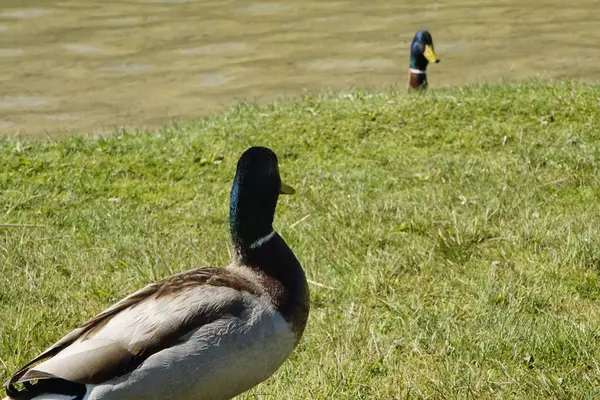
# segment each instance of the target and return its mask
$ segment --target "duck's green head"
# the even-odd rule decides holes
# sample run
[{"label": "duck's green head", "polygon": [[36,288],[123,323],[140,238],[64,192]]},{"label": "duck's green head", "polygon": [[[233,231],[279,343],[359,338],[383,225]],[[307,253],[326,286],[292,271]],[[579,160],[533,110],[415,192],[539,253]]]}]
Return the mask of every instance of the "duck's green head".
[{"label": "duck's green head", "polygon": [[410,68],[425,72],[429,63],[439,63],[440,59],[436,55],[434,51],[434,47],[431,34],[426,30],[418,30],[416,33],[411,44],[410,61]]},{"label": "duck's green head", "polygon": [[295,194],[294,189],[282,182],[279,174],[278,161],[276,154],[270,149],[263,147],[252,147],[245,151],[240,158],[237,165],[237,169],[230,195],[230,230],[233,243],[237,250],[242,252],[260,245],[260,240],[268,237],[273,231],[272,225],[277,202],[280,194]]}]

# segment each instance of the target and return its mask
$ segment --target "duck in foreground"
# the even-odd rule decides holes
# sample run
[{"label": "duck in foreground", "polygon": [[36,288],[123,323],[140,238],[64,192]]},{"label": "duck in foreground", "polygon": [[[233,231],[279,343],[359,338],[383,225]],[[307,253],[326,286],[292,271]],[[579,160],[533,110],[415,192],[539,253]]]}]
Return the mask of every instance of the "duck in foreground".
[{"label": "duck in foreground", "polygon": [[440,59],[436,55],[434,51],[434,47],[431,34],[425,30],[419,30],[416,33],[411,44],[409,76],[409,91],[416,89],[426,89],[428,85],[427,78],[427,68],[430,63],[439,63]]},{"label": "duck in foreground", "polygon": [[253,387],[273,374],[298,344],[306,325],[309,309],[309,293],[304,272],[292,251],[272,226],[277,201],[280,194],[293,194],[295,190],[281,182],[276,155],[268,148],[252,147],[240,157],[230,196],[230,228],[235,254],[233,262],[225,268],[201,268],[179,273],[138,290],[71,332],[15,373],[5,384],[8,400],[109,400],[148,399],[209,400],[229,399]]}]

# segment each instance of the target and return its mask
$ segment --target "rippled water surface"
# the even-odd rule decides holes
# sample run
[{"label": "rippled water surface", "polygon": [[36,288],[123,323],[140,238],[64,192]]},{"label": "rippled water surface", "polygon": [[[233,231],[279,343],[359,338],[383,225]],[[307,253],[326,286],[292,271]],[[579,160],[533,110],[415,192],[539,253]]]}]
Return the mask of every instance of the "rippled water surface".
[{"label": "rippled water surface", "polygon": [[17,133],[25,135],[57,135],[76,132],[111,132],[117,127],[152,127],[171,120],[189,120],[219,111],[241,100],[269,100],[298,93],[355,87],[405,86],[408,66],[408,45],[416,29],[425,27],[431,31],[442,63],[431,67],[430,87],[530,77],[568,77],[597,82],[600,77],[600,24],[598,0],[547,0],[543,1],[493,0],[455,0],[422,2],[363,0],[346,1],[306,0],[299,1],[199,0],[0,0],[0,137]]}]

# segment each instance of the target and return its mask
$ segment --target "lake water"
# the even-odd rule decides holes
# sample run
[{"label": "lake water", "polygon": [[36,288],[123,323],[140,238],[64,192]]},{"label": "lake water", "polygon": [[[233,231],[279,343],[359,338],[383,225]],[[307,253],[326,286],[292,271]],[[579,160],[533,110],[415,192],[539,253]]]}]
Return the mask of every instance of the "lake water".
[{"label": "lake water", "polygon": [[454,0],[423,2],[364,0],[346,1],[309,0],[270,2],[239,0],[0,0],[0,135],[51,136],[73,133],[110,132],[119,127],[153,127],[172,120],[186,121],[221,111],[241,100],[265,101],[298,94],[349,88],[380,88],[394,85],[401,89],[406,86],[409,44],[416,29],[425,28],[431,30],[441,63],[430,67],[430,88],[478,82],[494,82],[500,79],[513,80],[540,76],[598,81],[600,77],[600,4],[599,0],[555,0],[535,1],[509,0]]}]

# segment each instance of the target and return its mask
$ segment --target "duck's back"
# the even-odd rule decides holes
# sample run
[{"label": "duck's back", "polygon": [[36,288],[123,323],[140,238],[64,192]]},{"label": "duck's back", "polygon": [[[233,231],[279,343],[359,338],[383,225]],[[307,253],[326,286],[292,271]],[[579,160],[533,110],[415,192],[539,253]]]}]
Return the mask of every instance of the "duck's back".
[{"label": "duck's back", "polygon": [[[243,309],[239,315],[226,315],[191,332],[177,344],[154,354],[136,369],[124,376],[93,388],[87,400],[149,399],[208,400],[229,399],[251,388],[272,375],[291,353],[295,347],[296,339],[289,325],[270,303],[264,299],[245,293],[238,293],[239,299]],[[230,292],[230,288],[215,288],[220,291]]]}]

